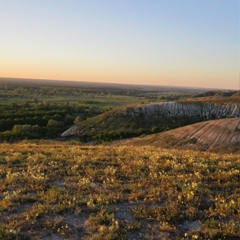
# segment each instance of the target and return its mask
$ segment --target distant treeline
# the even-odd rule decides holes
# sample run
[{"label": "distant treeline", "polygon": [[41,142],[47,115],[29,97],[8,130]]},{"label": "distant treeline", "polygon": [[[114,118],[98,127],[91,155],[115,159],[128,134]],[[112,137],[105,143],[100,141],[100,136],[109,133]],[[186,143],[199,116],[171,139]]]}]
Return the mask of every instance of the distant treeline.
[{"label": "distant treeline", "polygon": [[0,141],[14,141],[22,139],[27,139],[54,138],[58,137],[64,130],[73,125],[76,120],[78,122],[89,117],[95,116],[101,113],[101,110],[98,108],[92,108],[88,106],[81,104],[58,103],[43,102],[41,103],[20,103],[0,104]]}]

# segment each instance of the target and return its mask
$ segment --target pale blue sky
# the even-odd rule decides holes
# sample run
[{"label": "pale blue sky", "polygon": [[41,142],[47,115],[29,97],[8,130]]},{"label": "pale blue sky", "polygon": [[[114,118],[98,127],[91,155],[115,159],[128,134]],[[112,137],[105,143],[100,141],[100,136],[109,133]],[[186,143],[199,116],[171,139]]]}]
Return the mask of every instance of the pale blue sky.
[{"label": "pale blue sky", "polygon": [[239,85],[240,53],[240,0],[234,0],[97,0],[0,0],[0,77],[13,77],[54,79],[107,82],[202,87],[210,87],[234,89],[238,89]]}]

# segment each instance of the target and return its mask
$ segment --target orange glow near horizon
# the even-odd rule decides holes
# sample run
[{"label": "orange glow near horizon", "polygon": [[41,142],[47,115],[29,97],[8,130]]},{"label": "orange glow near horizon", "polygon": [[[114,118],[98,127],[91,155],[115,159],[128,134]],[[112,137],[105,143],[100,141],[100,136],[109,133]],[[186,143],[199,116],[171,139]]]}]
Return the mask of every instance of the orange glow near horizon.
[{"label": "orange glow near horizon", "polygon": [[[205,70],[197,69],[188,70],[180,67],[171,69],[154,69],[134,67],[131,68],[126,66],[121,69],[115,67],[107,69],[107,66],[98,66],[96,65],[92,68],[86,65],[81,67],[79,66],[71,66],[69,63],[56,68],[56,65],[52,64],[44,64],[37,66],[34,62],[26,67],[26,63],[17,64],[17,61],[8,66],[6,61],[0,71],[0,77],[19,78],[41,79],[58,80],[84,81],[95,82],[118,83],[129,84],[158,85],[179,86],[194,87],[217,88],[226,88],[225,80],[228,76],[222,71],[221,77],[209,70],[203,69]],[[229,85],[228,89],[233,89],[239,86]]]},{"label": "orange glow near horizon", "polygon": [[[22,70],[22,72],[19,71],[15,74],[2,74],[2,77],[9,78],[35,79],[55,80],[66,81],[77,81],[92,82],[113,83],[126,84],[155,85],[178,86],[192,87],[215,88],[225,88],[225,81],[224,77],[221,79],[218,78],[217,80],[213,81],[211,76],[203,80],[202,75],[197,78],[188,74],[187,73],[188,77],[183,75],[182,76],[170,75],[153,76],[154,74],[149,75],[147,74],[128,74],[127,77],[124,73],[113,75],[115,74],[109,75],[101,75],[97,73],[93,74],[87,73],[77,76],[73,74],[64,73],[60,74],[52,74],[46,71],[45,74],[37,74],[33,72],[26,74]],[[237,88],[233,86],[228,86],[230,87],[226,89],[237,89]],[[197,80],[197,84],[195,83]]]},{"label": "orange glow near horizon", "polygon": [[1,50],[0,59],[0,77],[63,80],[116,83],[131,84],[158,85],[214,88],[239,89],[239,68],[240,64],[239,39],[239,2],[219,1],[204,1],[194,2],[190,0],[183,2],[162,0],[144,1],[95,1],[95,5],[88,1],[61,1],[57,4],[51,1],[20,1],[15,0],[2,2],[0,10],[1,17],[0,26],[1,31],[0,46]]}]

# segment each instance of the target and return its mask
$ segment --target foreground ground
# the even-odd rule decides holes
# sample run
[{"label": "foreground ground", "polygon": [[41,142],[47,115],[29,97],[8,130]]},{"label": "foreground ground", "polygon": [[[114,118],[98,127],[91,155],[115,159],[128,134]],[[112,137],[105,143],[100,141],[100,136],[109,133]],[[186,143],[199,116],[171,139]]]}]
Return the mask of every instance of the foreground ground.
[{"label": "foreground ground", "polygon": [[227,155],[184,151],[165,150],[151,147],[111,147],[101,146],[91,147],[54,143],[50,144],[42,143],[38,144],[23,143],[19,144],[0,144],[0,239],[155,239],[240,239],[240,233],[240,168],[240,155],[232,154]]}]

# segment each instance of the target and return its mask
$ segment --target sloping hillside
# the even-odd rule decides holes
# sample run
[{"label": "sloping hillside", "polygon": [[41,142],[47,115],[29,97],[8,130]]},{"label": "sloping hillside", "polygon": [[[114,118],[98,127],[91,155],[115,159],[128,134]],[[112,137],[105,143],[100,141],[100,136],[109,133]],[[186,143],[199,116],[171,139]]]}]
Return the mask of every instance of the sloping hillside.
[{"label": "sloping hillside", "polygon": [[111,111],[87,120],[78,125],[74,126],[63,133],[62,133],[61,137],[65,138],[67,137],[76,136],[80,138],[80,140],[87,141],[92,141],[100,139],[107,140],[111,140],[143,135],[144,134],[149,134],[155,132],[160,132],[202,121],[213,119],[227,118],[240,117],[240,104],[233,102],[221,102],[217,103],[213,102],[196,102],[187,101],[183,102],[167,102],[125,107],[117,110]]},{"label": "sloping hillside", "polygon": [[206,121],[171,130],[164,132],[143,137],[120,141],[113,145],[134,145],[138,146],[145,145],[150,145],[159,147],[174,148],[182,149],[203,150],[208,150],[224,152],[240,152],[240,118],[231,118],[227,119],[222,119]]},{"label": "sloping hillside", "polygon": [[227,90],[223,91],[225,90],[219,91],[215,90],[211,90],[211,91],[204,92],[199,94],[194,97],[198,98],[203,97],[208,97],[213,99],[213,98],[217,99],[215,98],[228,98],[228,99],[239,95],[240,91],[235,91]]},{"label": "sloping hillside", "polygon": [[225,102],[231,103],[235,103],[240,104],[240,91],[209,91],[202,93],[194,96],[194,97],[188,99],[187,101],[196,102],[201,102],[218,103],[227,103]]}]

